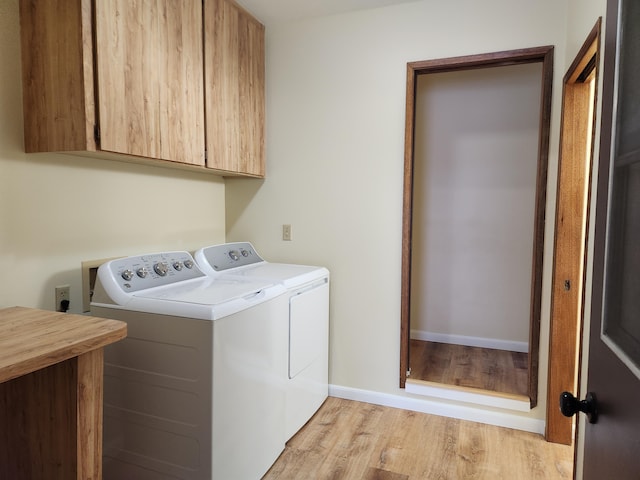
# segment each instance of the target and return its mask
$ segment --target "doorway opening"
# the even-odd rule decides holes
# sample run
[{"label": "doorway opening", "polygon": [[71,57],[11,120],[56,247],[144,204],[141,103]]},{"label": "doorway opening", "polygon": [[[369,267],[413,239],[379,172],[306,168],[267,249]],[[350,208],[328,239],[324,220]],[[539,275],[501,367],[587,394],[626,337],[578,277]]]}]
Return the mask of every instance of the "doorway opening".
[{"label": "doorway opening", "polygon": [[586,254],[593,155],[593,134],[595,127],[596,90],[598,78],[599,52],[601,20],[598,20],[563,79],[563,98],[557,192],[552,287],[546,425],[545,437],[547,441],[571,445],[574,440],[575,419],[564,417],[557,406],[563,391],[578,392],[584,310],[584,281],[586,273]]},{"label": "doorway opening", "polygon": [[[529,64],[542,64],[539,70],[539,112],[537,142],[537,156],[534,160],[533,177],[534,193],[530,208],[530,255],[527,267],[530,274],[530,282],[528,286],[528,321],[526,367],[526,377],[524,391],[528,400],[526,407],[532,409],[537,403],[538,360],[540,325],[540,306],[541,300],[544,215],[546,199],[546,186],[551,98],[553,47],[548,46],[520,50],[420,62],[409,63],[407,67],[407,97],[405,147],[405,172],[403,230],[402,281],[400,388],[422,381],[414,379],[410,372],[411,358],[411,323],[412,299],[421,294],[412,283],[414,260],[418,253],[414,243],[414,229],[418,207],[416,203],[416,123],[416,99],[420,77],[429,74],[453,72],[461,73],[470,70],[515,66],[525,66]],[[451,296],[455,302],[455,296],[464,295],[464,290],[457,291],[455,287]],[[483,175],[481,169],[470,175]]]}]

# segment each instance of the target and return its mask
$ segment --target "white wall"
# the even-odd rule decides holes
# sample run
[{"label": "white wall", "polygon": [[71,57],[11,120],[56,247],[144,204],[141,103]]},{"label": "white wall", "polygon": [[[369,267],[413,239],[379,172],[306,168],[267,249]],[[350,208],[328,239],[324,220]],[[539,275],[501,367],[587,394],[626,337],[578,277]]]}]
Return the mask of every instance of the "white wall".
[{"label": "white wall", "polygon": [[224,181],[217,177],[174,170],[56,154],[25,154],[23,145],[21,71],[18,0],[1,0],[0,6],[0,183],[0,308],[14,305],[50,309],[54,309],[54,286],[64,284],[71,285],[71,312],[81,312],[81,261],[174,249],[195,249],[211,243],[223,242],[225,238]]},{"label": "white wall", "polygon": [[[505,0],[438,2],[424,1],[298,22],[267,29],[267,179],[263,181],[228,180],[227,185],[227,240],[249,239],[268,260],[326,265],[332,271],[330,381],[334,386],[401,396],[405,394],[399,385],[401,241],[406,63],[414,61],[555,44],[556,71],[554,76],[549,173],[549,192],[555,192],[562,73],[564,68],[567,15],[567,3],[547,0],[537,2]],[[548,339],[552,235],[555,194],[548,195],[543,288],[541,361],[539,406],[527,417],[544,418]],[[281,241],[282,223],[292,224],[293,242]]]},{"label": "white wall", "polygon": [[474,345],[528,351],[537,170],[540,116],[542,67],[540,62],[519,65],[422,75],[418,77],[416,99],[412,265],[411,323],[412,337],[453,343],[475,341]]}]

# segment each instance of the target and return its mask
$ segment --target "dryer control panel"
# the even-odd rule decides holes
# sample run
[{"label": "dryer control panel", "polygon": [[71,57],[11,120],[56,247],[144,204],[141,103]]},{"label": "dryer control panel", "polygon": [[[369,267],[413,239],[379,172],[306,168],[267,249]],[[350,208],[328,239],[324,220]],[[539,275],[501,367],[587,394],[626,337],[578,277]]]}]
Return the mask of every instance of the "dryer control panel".
[{"label": "dryer control panel", "polygon": [[205,263],[199,262],[200,265],[208,265],[212,267],[215,272],[221,272],[227,270],[265,261],[257,254],[250,242],[237,242],[211,246],[204,248],[201,252],[204,258]]}]

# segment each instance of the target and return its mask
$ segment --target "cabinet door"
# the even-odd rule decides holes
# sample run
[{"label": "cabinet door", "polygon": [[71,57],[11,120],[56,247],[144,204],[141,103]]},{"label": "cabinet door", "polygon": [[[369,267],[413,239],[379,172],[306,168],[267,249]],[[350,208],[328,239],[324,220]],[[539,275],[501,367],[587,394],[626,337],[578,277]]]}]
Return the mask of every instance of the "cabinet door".
[{"label": "cabinet door", "polygon": [[202,3],[189,0],[144,0],[133,2],[129,0],[101,0],[95,2],[98,105],[101,150],[204,166],[204,135],[202,25]]},{"label": "cabinet door", "polygon": [[205,98],[207,125],[207,135],[208,167],[238,173],[260,177],[264,176],[264,159],[265,155],[264,138],[265,104],[264,96],[265,72],[264,26],[255,19],[232,0],[205,0]]}]

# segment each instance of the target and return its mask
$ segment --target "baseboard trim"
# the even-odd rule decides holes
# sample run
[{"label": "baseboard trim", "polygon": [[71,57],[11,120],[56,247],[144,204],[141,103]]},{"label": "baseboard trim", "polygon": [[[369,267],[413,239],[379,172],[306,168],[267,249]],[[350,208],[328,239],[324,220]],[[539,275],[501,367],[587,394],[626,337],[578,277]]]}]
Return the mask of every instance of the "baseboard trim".
[{"label": "baseboard trim", "polygon": [[411,330],[409,338],[417,340],[460,345],[495,349],[515,352],[528,353],[528,342],[523,342],[497,339],[459,335],[438,333],[418,330]]},{"label": "baseboard trim", "polygon": [[454,401],[429,397],[419,398],[405,394],[394,394],[358,389],[336,385],[329,385],[329,396],[413,411],[492,425],[544,435],[545,425],[545,420],[530,417],[510,411],[501,411],[491,407],[482,407],[461,401]]}]

